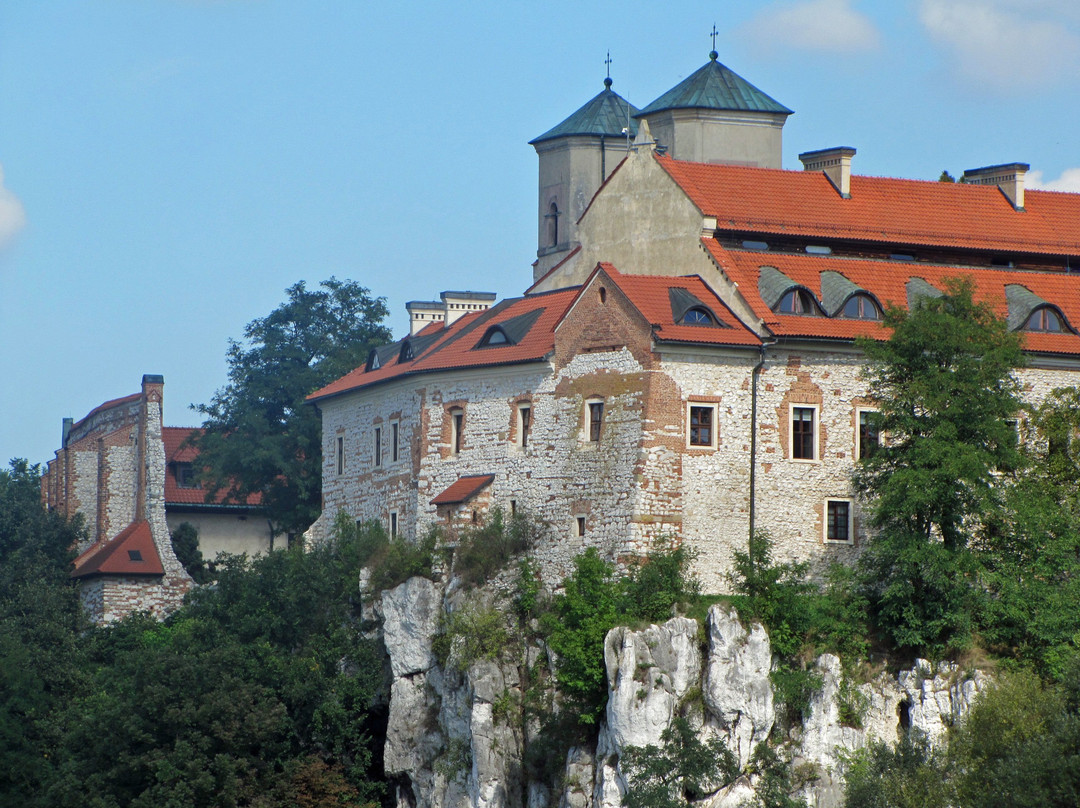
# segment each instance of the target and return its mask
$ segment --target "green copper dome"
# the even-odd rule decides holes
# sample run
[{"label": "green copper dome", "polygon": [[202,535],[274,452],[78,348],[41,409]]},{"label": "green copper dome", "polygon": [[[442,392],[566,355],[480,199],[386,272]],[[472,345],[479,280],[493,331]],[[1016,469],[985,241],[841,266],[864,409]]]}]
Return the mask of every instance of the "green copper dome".
[{"label": "green copper dome", "polygon": [[717,61],[717,51],[712,51],[708,63],[636,114],[638,118],[662,111],[676,109],[705,109],[733,111],[776,113],[790,115],[793,111],[782,105]]},{"label": "green copper dome", "polygon": [[610,89],[610,79],[605,79],[605,89],[558,125],[530,141],[530,146],[556,138],[571,136],[588,136],[621,137],[625,136],[624,129],[629,125],[631,138],[636,135],[638,126],[633,117],[638,114],[637,108]]}]

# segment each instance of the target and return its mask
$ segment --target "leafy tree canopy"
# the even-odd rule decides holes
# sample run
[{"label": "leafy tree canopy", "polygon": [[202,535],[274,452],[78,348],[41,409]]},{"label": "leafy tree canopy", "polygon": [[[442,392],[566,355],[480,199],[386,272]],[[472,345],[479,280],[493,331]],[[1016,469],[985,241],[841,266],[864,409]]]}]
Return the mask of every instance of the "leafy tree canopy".
[{"label": "leafy tree canopy", "polygon": [[319,420],[315,408],[305,403],[305,396],[362,364],[372,348],[391,340],[390,332],[382,323],[388,313],[384,299],[370,297],[368,290],[354,282],[331,278],[310,291],[302,281],[287,289],[288,300],[268,315],[246,325],[243,341],[230,341],[227,355],[229,383],[215,393],[210,403],[193,407],[205,416],[203,433],[194,440],[204,466],[201,476],[208,498],[223,490],[232,501],[243,501],[251,494],[261,494],[263,509],[279,532],[297,532],[305,529],[319,516],[321,488],[321,450]]}]

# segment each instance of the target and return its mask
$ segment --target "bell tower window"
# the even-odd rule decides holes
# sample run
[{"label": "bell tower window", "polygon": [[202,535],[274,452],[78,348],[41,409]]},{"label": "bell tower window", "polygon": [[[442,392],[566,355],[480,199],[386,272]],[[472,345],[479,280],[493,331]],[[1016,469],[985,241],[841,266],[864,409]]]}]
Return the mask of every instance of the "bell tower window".
[{"label": "bell tower window", "polygon": [[558,219],[561,214],[558,208],[556,201],[551,201],[548,212],[545,216],[547,223],[548,236],[549,246],[554,247],[559,243],[559,234]]}]

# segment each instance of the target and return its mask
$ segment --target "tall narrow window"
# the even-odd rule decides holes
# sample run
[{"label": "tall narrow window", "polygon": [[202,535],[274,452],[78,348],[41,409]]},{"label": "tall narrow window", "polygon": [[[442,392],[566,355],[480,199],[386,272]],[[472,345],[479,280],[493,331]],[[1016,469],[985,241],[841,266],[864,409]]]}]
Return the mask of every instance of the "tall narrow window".
[{"label": "tall narrow window", "polygon": [[374,429],[374,466],[381,466],[382,462],[381,426]]},{"label": "tall narrow window", "polygon": [[689,429],[688,444],[693,447],[712,447],[714,443],[714,427],[713,423],[715,412],[715,407],[708,405],[695,405],[691,404],[689,408]]},{"label": "tall narrow window", "polygon": [[450,410],[451,422],[451,449],[453,454],[459,454],[463,447],[464,410],[460,408],[454,408]]},{"label": "tall narrow window", "polygon": [[604,403],[601,401],[590,401],[588,404],[588,419],[589,417],[588,429],[589,441],[595,443],[599,442],[602,431]]},{"label": "tall narrow window", "polygon": [[576,516],[576,535],[579,537],[584,537],[586,534],[586,516]]},{"label": "tall narrow window", "polygon": [[338,437],[336,441],[336,462],[337,474],[342,474],[344,470],[344,441],[343,437]]},{"label": "tall narrow window", "polygon": [[880,439],[879,428],[875,420],[876,412],[869,410],[858,410],[858,459],[862,460],[870,457],[876,452],[880,445]]},{"label": "tall narrow window", "polygon": [[552,201],[549,206],[549,210],[545,217],[547,223],[549,246],[557,246],[559,237],[558,226],[558,220],[560,213],[556,202]]},{"label": "tall narrow window", "polygon": [[395,421],[391,425],[391,461],[396,463],[399,459],[399,423]]},{"label": "tall narrow window", "polygon": [[392,539],[397,537],[398,529],[398,512],[391,511],[389,516],[390,538]]},{"label": "tall narrow window", "polygon": [[811,407],[793,407],[791,418],[791,455],[793,459],[812,460],[816,459],[815,450],[815,409]]},{"label": "tall narrow window", "polygon": [[827,541],[850,543],[852,539],[851,518],[851,503],[847,500],[831,500],[826,500],[826,533],[825,537]]},{"label": "tall narrow window", "polygon": [[529,440],[531,428],[531,405],[523,404],[519,406],[519,425],[520,445],[522,449],[527,448]]}]

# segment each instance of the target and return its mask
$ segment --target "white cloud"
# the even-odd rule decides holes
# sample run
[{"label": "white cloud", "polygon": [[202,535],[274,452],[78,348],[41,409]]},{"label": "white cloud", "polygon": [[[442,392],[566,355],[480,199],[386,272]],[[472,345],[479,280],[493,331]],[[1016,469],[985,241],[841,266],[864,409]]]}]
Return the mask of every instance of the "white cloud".
[{"label": "white cloud", "polygon": [[746,32],[764,46],[773,47],[780,46],[804,50],[849,53],[876,49],[880,42],[879,32],[869,18],[852,8],[852,0],[803,0],[782,5],[759,14],[744,25]]},{"label": "white cloud", "polygon": [[1030,171],[1026,177],[1026,185],[1033,189],[1080,193],[1080,168],[1069,168],[1064,171],[1059,178],[1054,180],[1044,181],[1043,172],[1038,170]]},{"label": "white cloud", "polygon": [[15,194],[3,186],[3,169],[0,165],[0,247],[6,246],[23,227],[26,221],[25,212],[22,204]]},{"label": "white cloud", "polygon": [[932,39],[946,49],[963,79],[979,86],[1015,91],[1036,87],[1064,76],[1073,75],[1079,65],[1080,39],[1075,21],[1080,21],[1080,16],[1072,6],[1058,0],[1034,0],[1022,3],[1017,0],[920,0],[919,20]]}]

